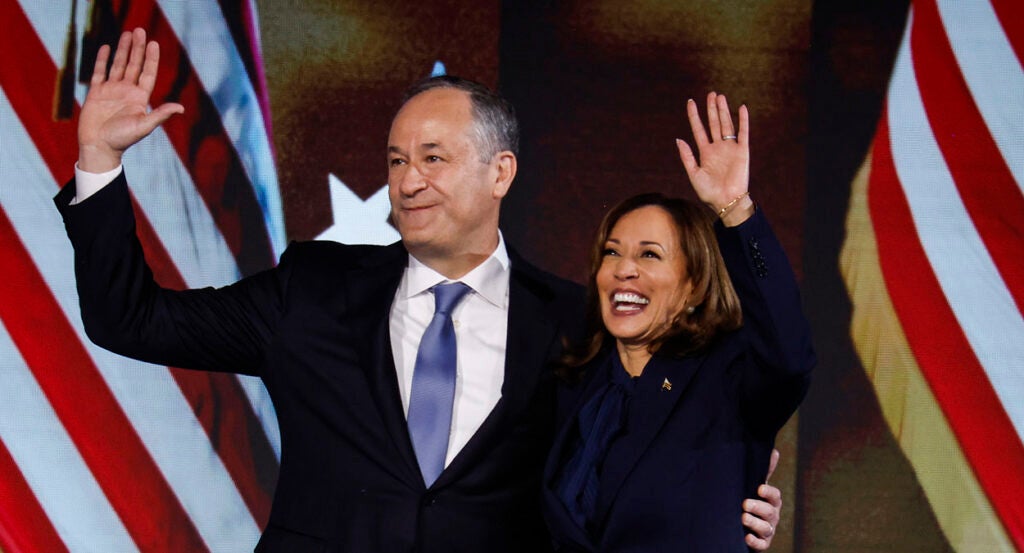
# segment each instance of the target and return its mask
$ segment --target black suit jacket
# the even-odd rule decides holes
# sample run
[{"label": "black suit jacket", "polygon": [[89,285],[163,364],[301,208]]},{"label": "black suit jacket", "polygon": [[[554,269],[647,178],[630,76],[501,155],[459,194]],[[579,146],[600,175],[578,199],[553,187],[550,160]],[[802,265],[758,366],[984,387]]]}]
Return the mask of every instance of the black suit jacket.
[{"label": "black suit jacket", "polygon": [[559,410],[565,412],[544,475],[543,507],[553,535],[562,551],[636,552],[689,551],[705,553],[747,551],[741,519],[743,498],[756,497],[756,488],[764,480],[775,435],[805,396],[815,361],[808,325],[802,314],[796,282],[783,251],[760,211],[742,225],[727,229],[718,224],[718,243],[743,308],[743,328],[721,337],[702,354],[675,359],[655,355],[645,369],[629,402],[626,432],[611,444],[600,471],[594,531],[590,533],[576,524],[554,491],[556,479],[579,437],[577,415],[582,405],[609,381],[614,345],[610,339],[603,352],[586,369],[588,378],[581,385],[559,392]]},{"label": "black suit jacket", "polygon": [[80,205],[68,206],[75,189],[72,181],[55,199],[75,249],[75,266],[83,318],[89,338],[109,350],[145,361],[188,368],[259,375],[271,394],[281,429],[282,459],[270,520],[256,550],[260,552],[354,551],[364,552],[543,551],[551,545],[539,512],[540,475],[553,431],[554,390],[548,362],[560,354],[564,335],[574,335],[580,319],[582,295],[578,286],[539,271],[511,252],[510,304],[505,375],[501,398],[482,426],[429,489],[425,488],[407,432],[389,338],[389,312],[408,257],[400,243],[385,247],[315,242],[291,244],[277,267],[223,288],[178,292],[161,289],[153,281],[138,242],[125,179],[123,175]]}]

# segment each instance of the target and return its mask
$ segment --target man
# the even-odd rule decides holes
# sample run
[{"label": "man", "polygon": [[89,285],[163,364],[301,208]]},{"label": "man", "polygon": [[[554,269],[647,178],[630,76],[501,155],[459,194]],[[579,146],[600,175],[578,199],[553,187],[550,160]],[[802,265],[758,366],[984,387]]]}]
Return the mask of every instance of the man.
[{"label": "man", "polygon": [[[107,76],[108,46],[100,50],[79,125],[80,155],[75,179],[56,197],[76,253],[76,273],[85,329],[97,344],[122,354],[165,365],[260,375],[274,401],[281,429],[282,459],[270,521],[255,551],[543,551],[551,548],[539,511],[540,474],[553,431],[553,377],[545,366],[560,354],[564,339],[578,335],[583,297],[578,286],[535,269],[506,247],[497,228],[500,204],[516,174],[517,125],[508,103],[482,86],[455,79],[429,81],[412,93],[395,117],[388,140],[389,189],[393,219],[404,240],[387,247],[310,243],[291,245],[277,267],[219,290],[165,291],[154,284],[137,239],[120,156],[183,106],[169,103],[146,112],[159,61],[159,48],[138,29],[122,36]],[[754,502],[752,511],[769,518],[748,523],[760,536],[771,537],[778,510],[765,502]],[[451,289],[458,299],[440,307]],[[451,363],[450,374],[434,368]]]}]

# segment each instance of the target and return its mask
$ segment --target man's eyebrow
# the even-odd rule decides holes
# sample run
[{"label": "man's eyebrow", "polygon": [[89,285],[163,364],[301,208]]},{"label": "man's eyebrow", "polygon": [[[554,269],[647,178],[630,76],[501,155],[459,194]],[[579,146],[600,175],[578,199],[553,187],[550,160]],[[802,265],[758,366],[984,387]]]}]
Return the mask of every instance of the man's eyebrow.
[{"label": "man's eyebrow", "polygon": [[[427,142],[419,145],[419,149],[430,150],[444,149],[443,145],[437,142]],[[401,153],[405,153],[401,147],[394,145],[388,145],[388,152]]]}]

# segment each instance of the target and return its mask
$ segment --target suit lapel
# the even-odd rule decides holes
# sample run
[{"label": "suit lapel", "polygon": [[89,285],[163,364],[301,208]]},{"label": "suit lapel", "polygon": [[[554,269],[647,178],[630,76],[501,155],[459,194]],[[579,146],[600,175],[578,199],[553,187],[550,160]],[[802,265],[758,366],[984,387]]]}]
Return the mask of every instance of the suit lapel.
[{"label": "suit lapel", "polygon": [[[630,427],[635,430],[624,436],[611,448],[605,460],[595,520],[600,521],[605,518],[620,488],[635,466],[640,457],[656,438],[697,371],[703,363],[704,357],[675,360],[654,356],[648,364],[631,400],[635,406],[631,411],[637,418],[636,425],[630,420]],[[670,389],[663,383],[670,382]]]},{"label": "suit lapel", "polygon": [[578,415],[581,408],[590,398],[607,384],[610,378],[611,353],[615,350],[604,347],[594,360],[590,361],[583,369],[584,375],[583,390],[574,400],[570,411],[572,415],[557,429],[553,449],[553,454],[549,456],[545,479],[552,479],[556,477],[555,473],[560,466],[564,449],[572,439],[578,435]]},{"label": "suit lapel", "polygon": [[517,272],[513,271],[510,288],[509,318],[504,381],[502,388],[502,398],[506,403],[504,408],[513,414],[526,407],[532,397],[542,373],[542,369],[561,350],[556,325],[551,319],[546,311],[546,301],[527,286]]},{"label": "suit lapel", "polygon": [[575,399],[571,412],[573,413],[558,430],[545,467],[543,485],[545,494],[549,495],[549,514],[558,517],[562,522],[551,526],[560,529],[564,538],[576,543],[580,548],[588,550],[596,549],[593,539],[585,529],[577,524],[555,492],[555,488],[559,470],[566,461],[569,454],[566,449],[574,444],[577,436],[579,424],[577,415],[583,404],[608,383],[611,360],[608,351],[614,351],[605,347],[599,355],[583,369],[586,380],[580,385],[585,388]]},{"label": "suit lapel", "polygon": [[408,259],[405,250],[399,244],[395,244],[366,259],[359,266],[346,273],[347,285],[346,290],[350,290],[353,298],[363,298],[360,302],[365,312],[352,315],[363,319],[362,327],[366,333],[361,365],[364,369],[368,383],[387,433],[401,459],[401,463],[382,463],[387,469],[401,471],[395,475],[409,482],[419,482],[422,486],[422,478],[408,432],[408,428],[397,380],[397,373],[390,338],[390,311]]},{"label": "suit lapel", "polygon": [[512,261],[509,294],[509,306],[504,379],[500,399],[476,432],[437,480],[434,486],[442,486],[456,480],[469,469],[475,467],[501,437],[511,432],[511,427],[523,410],[529,407],[539,384],[543,369],[553,356],[561,351],[557,326],[547,311],[547,304],[553,292],[547,286],[532,279],[521,270],[526,262],[510,251]]}]

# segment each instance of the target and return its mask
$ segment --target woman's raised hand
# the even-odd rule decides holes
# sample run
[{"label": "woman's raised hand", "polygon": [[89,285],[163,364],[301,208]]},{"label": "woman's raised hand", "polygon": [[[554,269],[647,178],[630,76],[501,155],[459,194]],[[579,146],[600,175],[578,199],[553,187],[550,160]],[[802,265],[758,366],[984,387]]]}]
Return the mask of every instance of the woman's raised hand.
[{"label": "woman's raised hand", "polygon": [[742,222],[753,212],[753,203],[748,194],[749,180],[749,117],[746,105],[738,109],[739,125],[735,130],[726,97],[712,92],[707,96],[708,129],[705,128],[700,118],[696,102],[692,99],[687,102],[687,114],[698,151],[699,161],[688,144],[681,139],[676,140],[680,157],[692,185],[700,200],[714,210],[727,226],[733,226]]}]

